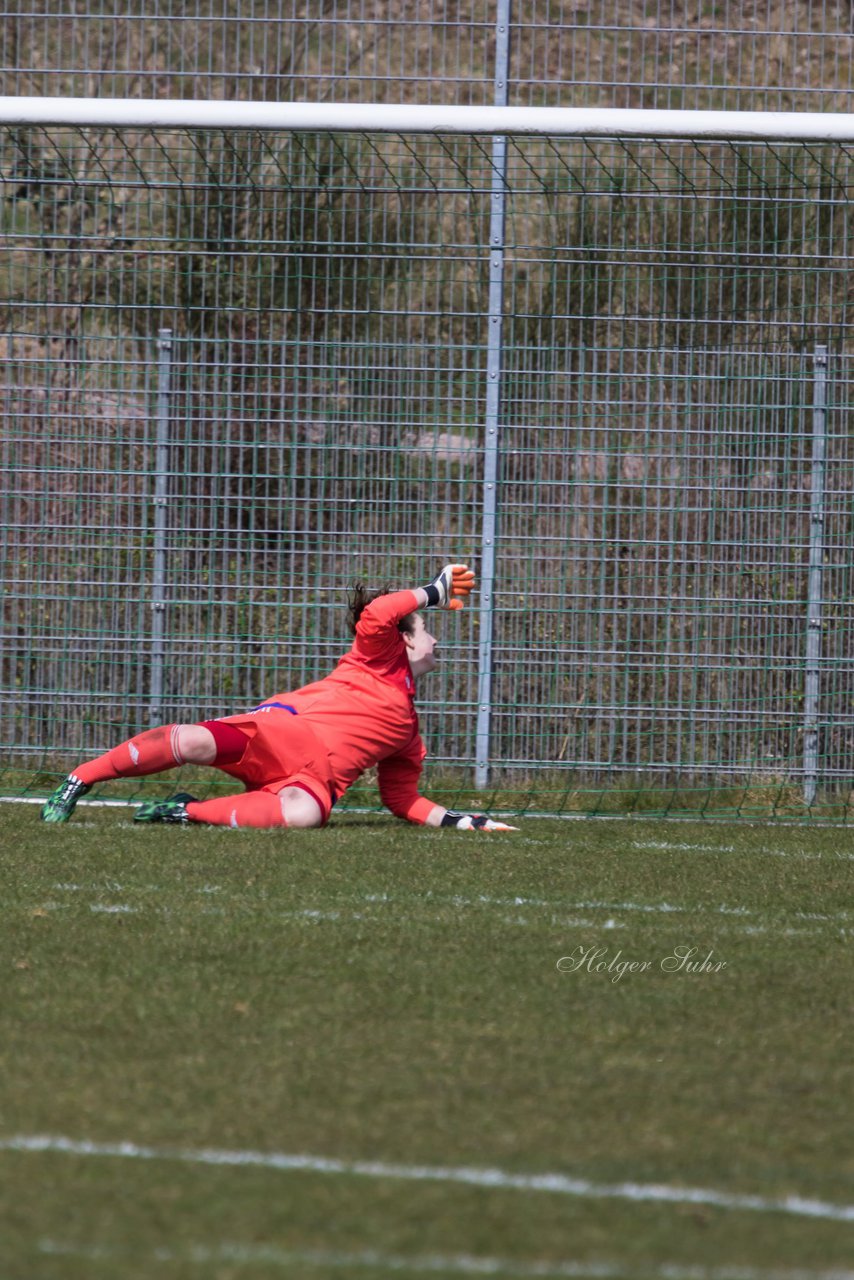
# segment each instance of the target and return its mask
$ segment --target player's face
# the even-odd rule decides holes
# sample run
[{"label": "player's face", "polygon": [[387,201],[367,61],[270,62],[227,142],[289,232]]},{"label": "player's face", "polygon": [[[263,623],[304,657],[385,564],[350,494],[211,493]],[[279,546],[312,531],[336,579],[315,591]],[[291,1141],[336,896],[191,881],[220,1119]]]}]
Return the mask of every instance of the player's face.
[{"label": "player's face", "polygon": [[411,635],[405,633],[404,638],[407,648],[410,665],[415,675],[425,674],[433,670],[437,664],[437,658],[436,654],[437,642],[435,638],[428,630],[420,613],[414,615],[414,629]]}]

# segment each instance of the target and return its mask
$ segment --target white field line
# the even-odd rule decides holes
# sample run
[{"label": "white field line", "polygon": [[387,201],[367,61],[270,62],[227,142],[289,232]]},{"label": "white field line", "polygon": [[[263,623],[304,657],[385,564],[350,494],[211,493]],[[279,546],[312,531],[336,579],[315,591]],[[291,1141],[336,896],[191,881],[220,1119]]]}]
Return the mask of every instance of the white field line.
[{"label": "white field line", "polygon": [[[116,881],[106,881],[102,883],[85,885],[73,882],[57,882],[51,887],[56,891],[72,893],[78,892],[87,893],[123,892],[126,888],[128,892],[163,893],[172,892],[173,886],[148,884],[136,886],[126,886]],[[181,891],[204,895],[212,895],[223,891],[223,886],[217,885],[204,885],[197,888],[186,889],[182,887]]]},{"label": "white field line", "polygon": [[[557,1260],[553,1261],[517,1260],[477,1255],[410,1255],[390,1254],[370,1249],[349,1252],[314,1249],[291,1250],[273,1245],[252,1245],[224,1242],[218,1245],[191,1245],[178,1249],[159,1247],[141,1255],[156,1263],[190,1263],[198,1265],[220,1264],[324,1267],[328,1269],[357,1270],[364,1268],[391,1273],[438,1273],[468,1276],[505,1276],[513,1280],[687,1280],[854,1280],[854,1271],[836,1270],[775,1269],[734,1266],[698,1266],[678,1264],[650,1264],[639,1271],[614,1261]],[[37,1245],[38,1252],[46,1256],[83,1258],[93,1261],[119,1261],[130,1257],[130,1251],[98,1245],[85,1246],[42,1238]]]},{"label": "white field line", "polygon": [[736,847],[731,845],[705,845],[686,842],[654,841],[642,841],[634,840],[630,842],[632,847],[641,850],[682,851],[718,853],[727,853],[736,852]]},{"label": "white field line", "polygon": [[[354,910],[305,908],[297,911],[275,913],[275,919],[282,921],[343,922],[362,921],[380,923],[381,916]],[[721,927],[727,932],[750,936],[772,933],[778,937],[800,937],[827,933],[824,928],[784,928],[756,925],[743,925],[726,922]],[[629,924],[611,917],[602,920],[580,917],[553,915],[548,923],[554,927],[599,929],[611,931],[628,929]],[[97,904],[90,904],[90,911],[94,914],[141,914],[147,909],[126,904]],[[533,921],[526,917],[504,915],[500,921],[506,925],[525,928],[542,925],[542,921]],[[52,902],[40,903],[40,909],[47,911],[60,911],[68,909],[68,904]],[[204,908],[196,914],[207,916],[223,916],[229,913],[223,908]],[[177,913],[170,908],[158,907],[149,909],[151,914],[169,917]],[[419,918],[439,922],[442,918],[437,915],[425,917]],[[847,936],[844,928],[839,930],[842,936]]]},{"label": "white field line", "polygon": [[[739,853],[738,847],[730,845],[705,845],[686,842],[676,842],[656,840],[634,840],[629,843],[632,848],[642,851],[719,853]],[[826,853],[808,851],[803,849],[787,850],[759,847],[741,856],[749,856],[754,853],[762,855],[805,860],[819,860],[823,858],[839,860],[854,860],[854,853],[838,851]]]},{"label": "white field line", "polygon": [[703,1205],[730,1211],[773,1213],[854,1224],[854,1205],[841,1205],[793,1194],[777,1198],[707,1189],[627,1182],[616,1184],[601,1184],[559,1173],[521,1174],[495,1168],[443,1167],[341,1159],[314,1155],[242,1150],[163,1148],[139,1145],[132,1142],[100,1143],[51,1135],[18,1135],[0,1138],[0,1151],[23,1153],[54,1153],[85,1157],[176,1162],[202,1166],[263,1168],[278,1171],[423,1183],[443,1183],[506,1191],[519,1191],[595,1199],[614,1199],[642,1203]]},{"label": "white field line", "polygon": [[[666,902],[650,903],[597,900],[562,901],[518,896],[502,898],[485,895],[467,897],[429,892],[421,895],[364,894],[360,899],[367,906],[397,908],[432,906],[467,908],[485,906],[510,911],[525,908],[552,912],[551,924],[556,926],[619,929],[629,927],[618,915],[630,914],[694,917],[724,917],[715,927],[751,936],[766,933],[792,937],[824,932],[824,928],[797,928],[749,923],[749,918],[759,914],[744,907],[723,904],[686,906]],[[329,921],[376,920],[377,916],[352,908],[325,907],[275,913],[276,919]],[[137,887],[111,882],[104,885],[81,885],[74,883],[57,883],[53,887],[57,892],[101,894],[105,893],[166,892],[166,886],[149,885]],[[854,922],[854,912],[843,911],[834,913],[794,912],[791,918],[808,926],[834,925],[843,931]],[[91,912],[104,914],[137,913],[147,909],[126,904],[90,903]],[[609,913],[605,921],[559,914],[568,911],[596,911]],[[221,885],[205,885],[191,891],[197,895],[211,896],[224,890]],[[525,927],[533,923],[525,915],[504,916],[504,923]],[[65,904],[49,902],[40,904],[46,910],[62,910]],[[224,915],[226,908],[205,908],[200,914]],[[169,908],[146,908],[157,914],[171,915]],[[248,908],[250,914],[267,908],[266,902]]]},{"label": "white field line", "polygon": [[[666,902],[652,903],[589,899],[567,901],[518,895],[505,897],[478,895],[472,897],[428,891],[418,895],[398,895],[386,893],[370,893],[359,896],[365,904],[395,907],[420,904],[466,908],[483,906],[507,909],[523,907],[555,911],[576,910],[621,911],[668,915],[675,914],[699,915],[708,914],[741,917],[755,916],[756,912],[742,906],[697,904],[683,905]],[[115,882],[86,885],[59,882],[52,886],[55,891],[90,893],[117,892],[170,892],[170,886],[158,885],[131,886]],[[791,918],[832,923],[854,923],[854,912],[842,911],[833,913],[795,912]],[[224,892],[224,886],[215,884],[190,890],[192,894],[211,895]],[[296,916],[333,915],[336,909],[306,910],[284,914]],[[350,908],[344,908],[341,914],[346,915]]]},{"label": "white field line", "polygon": [[[731,845],[706,845],[689,842],[650,840],[631,840],[629,846],[641,851],[720,853],[739,853],[738,847]],[[558,821],[585,822],[610,822],[642,824],[662,819],[647,819],[639,815],[629,819],[616,815],[600,815],[595,818],[582,814],[555,814],[532,812],[521,815],[522,821],[526,818]],[[854,861],[854,852],[835,851],[826,853],[803,850],[784,850],[762,847],[749,851],[760,855],[812,860],[830,859]],[[140,806],[141,800],[85,799],[78,802],[78,809],[94,807],[132,808]],[[12,803],[44,805],[44,797],[28,797],[0,796],[0,803]],[[347,810],[350,814],[389,817],[373,809],[354,807]],[[512,848],[522,844],[539,844],[543,842],[520,835],[512,838]],[[803,824],[774,819],[775,828],[803,827]],[[676,827],[696,819],[668,818],[667,822]],[[123,830],[138,830],[140,825],[129,822],[120,824]],[[521,816],[510,812],[494,811],[495,816],[508,818]],[[815,829],[825,829],[839,824],[815,822]]]},{"label": "white field line", "polygon": [[[275,919],[281,921],[293,921],[302,920],[319,923],[344,923],[355,922],[380,923],[379,916],[353,910],[336,910],[304,909],[300,911],[277,913]],[[724,932],[749,936],[757,936],[771,933],[780,938],[792,938],[824,935],[827,930],[807,928],[779,928],[773,927],[723,924]],[[610,918],[601,921],[583,917],[555,916],[548,922],[552,927],[598,929],[610,931],[629,929],[629,923]],[[92,914],[109,915],[143,914],[144,909],[126,904],[93,904],[89,907]],[[499,922],[510,927],[527,928],[542,925],[542,921],[534,921],[522,916],[502,916]],[[196,914],[207,916],[224,916],[228,914],[224,909],[206,909]],[[41,908],[46,911],[59,911],[66,909],[64,904],[47,902]],[[153,909],[153,914],[170,917],[178,913],[166,908]],[[421,918],[438,924],[441,919],[438,915]],[[846,937],[848,932],[841,928],[839,936]]]},{"label": "white field line", "polygon": [[[665,821],[676,828],[705,821],[711,826],[738,823],[745,828],[756,825],[762,819],[714,818],[706,819],[690,815],[674,815],[663,818],[659,815],[563,813],[533,810],[520,813],[514,810],[505,811],[491,810],[493,817],[538,820],[577,824],[593,823],[600,825],[604,823],[631,824],[636,827]],[[808,833],[812,830],[835,830],[850,831],[850,823],[818,818],[807,827],[804,821],[774,818],[767,821],[776,829],[798,829]],[[738,852],[733,846],[701,846],[651,841],[647,844],[632,842],[634,848],[669,849],[673,851]],[[85,798],[78,801],[78,810],[88,807],[134,808],[140,805],[142,800],[98,799]],[[750,852],[788,857],[826,857],[854,860],[854,853],[809,854],[802,851],[790,852],[759,848]],[[389,814],[371,807],[349,806],[342,812],[348,815],[378,817],[394,821]],[[0,796],[0,803],[44,805],[46,797],[22,796]],[[536,840],[513,837],[512,848],[521,843],[541,843]],[[121,823],[122,828],[136,830],[140,824]]]},{"label": "white field line", "polygon": [[[296,911],[275,913],[275,920],[304,920],[320,922],[379,921],[379,916],[353,910],[304,908]],[[579,917],[556,917],[550,922],[565,927],[601,928],[610,930],[627,928],[627,924],[610,919],[600,921]],[[146,911],[146,907],[137,907],[124,903],[91,903],[88,909],[94,914],[141,914]],[[522,916],[503,916],[503,923],[513,926],[530,927],[534,922]],[[42,911],[61,911],[69,909],[67,903],[48,901],[39,904]],[[227,914],[226,908],[204,908],[196,914],[208,916],[223,916]],[[178,914],[175,910],[164,907],[147,908],[153,914],[168,917]],[[427,918],[437,922],[442,918],[436,915]]]}]

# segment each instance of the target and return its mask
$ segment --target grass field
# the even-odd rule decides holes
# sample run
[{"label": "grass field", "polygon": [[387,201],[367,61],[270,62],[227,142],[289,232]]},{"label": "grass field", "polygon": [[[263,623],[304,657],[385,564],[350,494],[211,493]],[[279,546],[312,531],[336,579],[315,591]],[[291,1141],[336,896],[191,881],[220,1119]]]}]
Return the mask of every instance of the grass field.
[{"label": "grass field", "polygon": [[[606,1277],[646,1280],[854,1277],[854,1170],[851,1045],[854,834],[827,828],[682,823],[525,821],[518,835],[502,837],[411,829],[385,817],[344,817],[322,832],[287,833],[132,827],[127,809],[83,808],[65,828],[44,828],[33,805],[1,805],[5,988],[0,1029],[0,1275],[5,1280],[100,1280],[104,1277],[355,1277],[423,1276]],[[690,972],[679,948],[696,948]]]}]

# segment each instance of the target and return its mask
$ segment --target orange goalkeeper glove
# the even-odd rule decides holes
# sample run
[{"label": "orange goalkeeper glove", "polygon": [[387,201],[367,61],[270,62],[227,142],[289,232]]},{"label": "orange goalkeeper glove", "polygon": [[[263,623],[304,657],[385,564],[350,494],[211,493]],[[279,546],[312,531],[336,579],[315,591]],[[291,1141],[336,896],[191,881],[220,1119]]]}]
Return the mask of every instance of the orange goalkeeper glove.
[{"label": "orange goalkeeper glove", "polygon": [[449,564],[444,567],[433,581],[424,588],[428,598],[427,605],[453,610],[463,609],[463,601],[470,593],[475,585],[475,574],[464,564]]}]

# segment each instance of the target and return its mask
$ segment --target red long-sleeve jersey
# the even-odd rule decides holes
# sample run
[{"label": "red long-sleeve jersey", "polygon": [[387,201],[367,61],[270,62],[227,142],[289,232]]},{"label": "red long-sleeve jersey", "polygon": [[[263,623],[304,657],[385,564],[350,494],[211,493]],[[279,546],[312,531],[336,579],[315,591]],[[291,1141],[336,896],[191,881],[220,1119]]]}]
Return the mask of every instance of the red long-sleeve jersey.
[{"label": "red long-sleeve jersey", "polygon": [[414,703],[415,685],[404,642],[396,624],[419,607],[414,591],[401,591],[378,597],[365,608],[358,622],[353,646],[328,677],[297,690],[276,694],[272,700],[293,707],[303,723],[309,724],[328,752],[339,797],[367,769],[377,764],[381,800],[395,815],[423,825],[435,804],[419,795],[418,786],[426,751],[421,738]]}]

